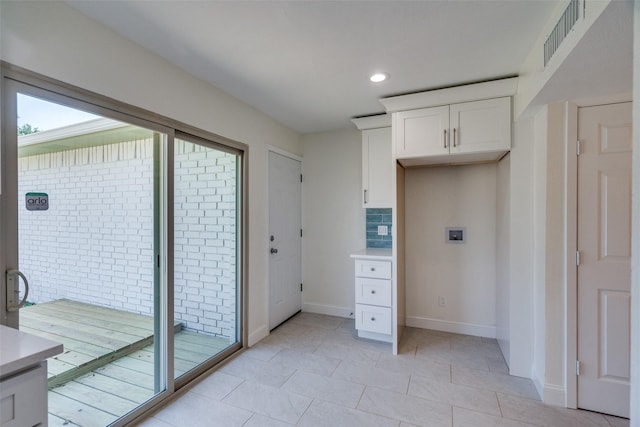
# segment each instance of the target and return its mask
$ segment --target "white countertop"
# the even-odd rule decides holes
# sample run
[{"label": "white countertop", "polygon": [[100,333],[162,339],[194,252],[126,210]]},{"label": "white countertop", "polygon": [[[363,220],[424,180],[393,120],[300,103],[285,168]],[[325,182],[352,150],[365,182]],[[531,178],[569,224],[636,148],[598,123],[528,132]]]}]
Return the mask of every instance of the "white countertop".
[{"label": "white countertop", "polygon": [[54,356],[63,352],[63,345],[59,343],[23,332],[0,324],[0,377],[20,371],[28,367],[39,363],[50,357]]},{"label": "white countertop", "polygon": [[392,249],[368,248],[350,254],[352,258],[363,259],[370,259],[387,260],[392,261]]}]

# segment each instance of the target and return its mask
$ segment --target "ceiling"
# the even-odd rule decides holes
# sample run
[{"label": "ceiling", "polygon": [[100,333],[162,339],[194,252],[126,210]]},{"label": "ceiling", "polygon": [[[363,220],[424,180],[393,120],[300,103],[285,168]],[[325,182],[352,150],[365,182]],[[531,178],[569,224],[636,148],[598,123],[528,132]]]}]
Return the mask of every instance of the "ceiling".
[{"label": "ceiling", "polygon": [[[143,1],[136,0],[101,1],[67,0],[73,7],[194,75],[258,109],[301,134],[348,128],[353,117],[375,114],[385,111],[378,100],[383,97],[516,75],[544,25],[558,5],[558,1],[533,0],[313,1]],[[389,72],[390,80],[374,85],[368,81],[369,75],[377,71]]]}]

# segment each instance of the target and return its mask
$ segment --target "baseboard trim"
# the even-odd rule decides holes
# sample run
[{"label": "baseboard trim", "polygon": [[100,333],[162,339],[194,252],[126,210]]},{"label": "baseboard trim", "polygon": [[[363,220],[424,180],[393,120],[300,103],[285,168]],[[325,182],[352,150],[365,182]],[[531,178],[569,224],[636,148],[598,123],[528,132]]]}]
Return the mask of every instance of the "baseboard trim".
[{"label": "baseboard trim", "polygon": [[550,405],[562,407],[566,407],[566,389],[561,386],[550,384],[545,384],[544,389],[543,398],[543,402]]},{"label": "baseboard trim", "polygon": [[249,334],[248,339],[248,346],[251,347],[269,335],[269,330],[266,324],[262,326],[257,329],[257,330],[252,333]]},{"label": "baseboard trim", "polygon": [[333,316],[347,318],[354,318],[354,311],[352,308],[348,308],[335,306],[319,304],[307,303],[302,303],[302,311],[316,314],[320,314]]},{"label": "baseboard trim", "polygon": [[476,324],[450,321],[437,319],[406,316],[406,326],[455,333],[491,338],[496,338],[496,327]]},{"label": "baseboard trim", "polygon": [[533,382],[539,397],[542,400],[544,396],[545,391],[544,386],[544,379],[539,377],[535,369],[532,369],[532,382]]}]

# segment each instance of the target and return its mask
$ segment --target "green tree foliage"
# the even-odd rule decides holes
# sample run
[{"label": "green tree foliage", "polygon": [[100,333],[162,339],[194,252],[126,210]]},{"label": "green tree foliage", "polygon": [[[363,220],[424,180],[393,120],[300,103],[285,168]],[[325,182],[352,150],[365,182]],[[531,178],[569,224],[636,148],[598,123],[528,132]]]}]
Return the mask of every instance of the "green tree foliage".
[{"label": "green tree foliage", "polygon": [[30,124],[26,123],[25,124],[19,127],[18,128],[18,135],[26,135],[38,132],[40,130],[36,127],[32,127]]}]

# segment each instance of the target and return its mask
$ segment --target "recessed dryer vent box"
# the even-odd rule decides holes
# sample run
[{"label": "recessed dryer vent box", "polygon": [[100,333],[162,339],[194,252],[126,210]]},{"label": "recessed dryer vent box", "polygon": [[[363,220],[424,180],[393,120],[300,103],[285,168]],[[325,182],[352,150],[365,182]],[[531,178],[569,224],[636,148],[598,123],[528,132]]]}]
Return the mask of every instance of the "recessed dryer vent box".
[{"label": "recessed dryer vent box", "polygon": [[445,238],[447,243],[465,243],[466,237],[466,227],[446,227],[446,236]]}]

